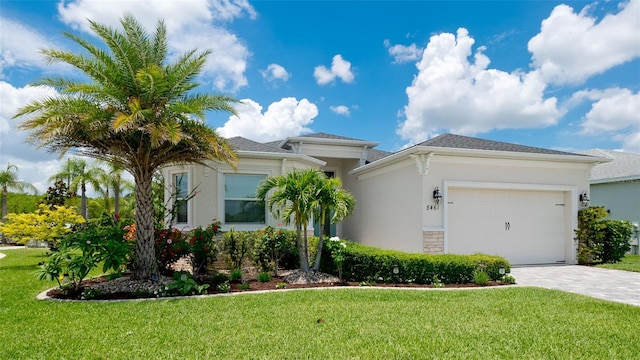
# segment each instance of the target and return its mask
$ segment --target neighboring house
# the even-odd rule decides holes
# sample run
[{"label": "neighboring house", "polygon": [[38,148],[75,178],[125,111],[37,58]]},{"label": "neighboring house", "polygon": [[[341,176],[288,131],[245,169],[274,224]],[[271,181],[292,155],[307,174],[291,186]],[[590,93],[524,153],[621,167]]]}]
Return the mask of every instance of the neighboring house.
[{"label": "neighboring house", "polygon": [[[627,220],[635,225],[636,237],[640,220],[640,154],[600,149],[591,149],[579,153],[593,156],[611,159],[611,162],[595,165],[591,172],[590,179],[591,205],[602,206],[610,211],[609,219],[620,220]],[[635,241],[634,253],[638,253],[638,245]]]},{"label": "neighboring house", "polygon": [[353,215],[333,228],[330,234],[368,245],[411,252],[469,254],[479,252],[506,257],[513,264],[576,263],[574,233],[578,209],[582,206],[578,195],[589,190],[589,174],[593,165],[608,159],[449,134],[444,134],[414,146],[392,153],[374,149],[379,143],[320,133],[286,138],[279,142],[260,143],[239,137],[228,139],[240,159],[237,172],[223,164],[211,164],[211,168],[195,165],[171,166],[162,170],[168,185],[179,185],[181,178],[186,192],[197,188],[198,193],[182,210],[176,226],[187,228],[207,225],[214,218],[223,222],[223,230],[255,230],[267,225],[276,226],[280,224],[254,196],[258,183],[268,176],[282,175],[293,169],[317,168],[332,176],[340,177],[344,186],[356,197],[356,209]]}]

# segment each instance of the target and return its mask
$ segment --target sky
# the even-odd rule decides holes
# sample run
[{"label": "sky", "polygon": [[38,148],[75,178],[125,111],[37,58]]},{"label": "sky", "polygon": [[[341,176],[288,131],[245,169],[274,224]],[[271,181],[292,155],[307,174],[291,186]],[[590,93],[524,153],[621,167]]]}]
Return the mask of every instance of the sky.
[{"label": "sky", "polygon": [[319,131],[379,143],[377,150],[396,151],[444,133],[449,133],[572,152],[596,148],[640,153],[640,0],[614,1],[312,1],[174,0],[1,0],[0,5],[0,169],[12,164],[19,167],[18,176],[44,192],[64,159],[23,142],[27,134],[16,129],[22,119],[12,119],[17,109],[34,100],[56,94],[53,89],[28,85],[51,74],[78,79],[78,73],[67,65],[46,63],[40,49],[80,50],[62,35],[66,31],[98,44],[100,40],[90,31],[87,19],[119,29],[121,17],[129,11],[152,33],[161,18],[167,26],[171,58],[193,49],[213,51],[199,76],[197,91],[231,96],[243,102],[236,106],[237,116],[216,112],[208,114],[205,122],[225,137],[242,136],[261,143]]}]

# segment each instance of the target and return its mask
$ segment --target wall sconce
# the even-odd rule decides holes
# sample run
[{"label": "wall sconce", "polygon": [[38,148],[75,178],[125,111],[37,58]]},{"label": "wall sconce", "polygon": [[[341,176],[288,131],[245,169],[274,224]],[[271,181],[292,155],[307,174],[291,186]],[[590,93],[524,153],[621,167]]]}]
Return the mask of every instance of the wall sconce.
[{"label": "wall sconce", "polygon": [[440,188],[436,187],[435,188],[433,191],[433,197],[434,201],[438,206],[441,201],[443,196],[440,194],[439,189]]},{"label": "wall sconce", "polygon": [[590,200],[586,191],[583,191],[579,196],[579,200],[584,207],[587,207],[589,204]]}]

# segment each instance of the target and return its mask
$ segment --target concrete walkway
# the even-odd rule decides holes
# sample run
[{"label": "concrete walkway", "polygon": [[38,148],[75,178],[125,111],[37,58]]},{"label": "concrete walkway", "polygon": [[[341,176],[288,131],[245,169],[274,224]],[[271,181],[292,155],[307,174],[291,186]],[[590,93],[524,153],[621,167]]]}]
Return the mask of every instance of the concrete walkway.
[{"label": "concrete walkway", "polygon": [[570,292],[589,296],[600,299],[640,306],[640,273],[575,265],[551,265],[547,266],[536,266],[512,267],[511,272],[518,285],[539,287]]}]

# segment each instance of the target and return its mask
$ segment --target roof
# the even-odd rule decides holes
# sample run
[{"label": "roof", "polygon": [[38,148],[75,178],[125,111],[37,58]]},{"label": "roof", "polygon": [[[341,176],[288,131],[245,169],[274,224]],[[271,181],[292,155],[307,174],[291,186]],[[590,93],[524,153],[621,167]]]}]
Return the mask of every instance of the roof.
[{"label": "roof", "polygon": [[579,153],[586,155],[602,157],[612,159],[611,162],[599,164],[592,168],[590,181],[594,183],[616,182],[621,181],[636,180],[640,179],[640,154],[610,150],[596,149],[583,150]]},{"label": "roof", "polygon": [[424,146],[450,148],[499,151],[542,154],[561,155],[580,155],[572,153],[548,149],[521,145],[516,144],[483,139],[446,133],[423,142],[416,146]]},{"label": "roof", "polygon": [[249,151],[271,153],[292,153],[291,151],[275,146],[274,146],[269,143],[261,143],[238,136],[227,139],[228,144],[229,143],[233,150],[238,151]]}]

